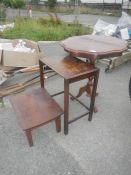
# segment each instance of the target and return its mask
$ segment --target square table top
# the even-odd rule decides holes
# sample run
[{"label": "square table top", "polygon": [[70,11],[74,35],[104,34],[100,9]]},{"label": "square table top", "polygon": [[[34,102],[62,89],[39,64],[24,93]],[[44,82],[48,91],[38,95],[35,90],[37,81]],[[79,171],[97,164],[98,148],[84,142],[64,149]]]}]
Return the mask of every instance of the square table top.
[{"label": "square table top", "polygon": [[84,74],[91,73],[96,69],[98,69],[93,66],[95,65],[92,65],[81,60],[77,58],[69,56],[63,57],[59,56],[56,56],[52,57],[45,57],[39,60],[41,61],[48,66],[53,70],[63,77],[63,78],[67,79],[71,79],[72,78],[78,77]]}]

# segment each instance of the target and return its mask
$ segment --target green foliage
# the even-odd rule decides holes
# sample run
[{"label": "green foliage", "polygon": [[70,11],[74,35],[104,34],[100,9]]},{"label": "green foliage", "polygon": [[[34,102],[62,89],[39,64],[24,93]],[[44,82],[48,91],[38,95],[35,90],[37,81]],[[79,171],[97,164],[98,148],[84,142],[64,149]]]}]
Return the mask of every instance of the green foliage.
[{"label": "green foliage", "polygon": [[5,21],[6,15],[6,10],[1,3],[0,10],[0,21]]},{"label": "green foliage", "polygon": [[64,39],[71,36],[76,35],[88,34],[92,32],[92,30],[91,29],[78,24],[73,25],[69,25],[63,22],[62,22],[59,24],[58,24],[54,21],[55,22],[50,21],[50,18],[40,18],[34,19],[26,18],[17,18],[15,21],[15,27],[12,29],[3,31],[5,32],[0,32],[0,37],[2,38],[15,39],[20,38],[24,38],[36,41],[48,41],[52,40],[56,41]]},{"label": "green foliage", "polygon": [[12,0],[3,0],[4,5],[7,7],[12,7]]},{"label": "green foliage", "polygon": [[57,0],[48,0],[48,3],[47,3],[49,7],[49,9],[53,10],[55,7],[57,3]]},{"label": "green foliage", "polygon": [[23,0],[13,0],[13,7],[16,8],[21,8],[25,6],[25,1]]},{"label": "green foliage", "polygon": [[26,0],[3,0],[4,5],[7,7],[20,8],[24,7],[26,2],[24,1]]},{"label": "green foliage", "polygon": [[62,21],[61,20],[57,21],[59,20],[54,17],[50,16],[48,17],[41,18],[43,17],[41,17],[37,19],[38,23],[42,25],[49,25],[47,26],[51,25],[55,26],[63,24],[62,23]]}]

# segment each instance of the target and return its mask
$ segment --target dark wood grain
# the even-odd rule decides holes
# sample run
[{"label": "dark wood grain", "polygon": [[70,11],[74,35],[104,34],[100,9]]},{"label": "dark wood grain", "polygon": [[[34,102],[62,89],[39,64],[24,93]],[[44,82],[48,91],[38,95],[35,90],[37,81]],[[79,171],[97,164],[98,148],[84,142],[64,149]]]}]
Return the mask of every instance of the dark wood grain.
[{"label": "dark wood grain", "polygon": [[[79,59],[74,57],[69,56],[65,57],[55,56],[57,57],[53,56],[55,57],[45,57],[41,59],[40,58],[40,62],[42,62],[47,65],[56,72],[64,78],[67,79],[71,79],[69,80],[77,78],[80,80],[80,78],[82,78],[85,74],[87,79],[87,74],[90,74],[96,70],[98,69],[94,67],[95,66],[88,63],[86,63]],[[84,80],[85,78],[86,77],[83,77]],[[43,82],[42,80],[42,84],[43,86]],[[42,77],[41,79],[43,80]],[[40,67],[42,67],[41,65]],[[42,72],[41,73],[42,75]]]},{"label": "dark wood grain", "polygon": [[109,57],[120,56],[123,52],[123,51],[127,49],[127,45],[128,45],[126,41],[113,37],[109,36],[105,36],[99,35],[101,36],[95,35],[85,35],[81,36],[74,36],[66,39],[60,42],[61,46],[73,56],[78,57],[82,57],[90,59],[91,62],[95,62],[97,60],[95,59]]},{"label": "dark wood grain", "polygon": [[61,130],[60,117],[63,113],[63,111],[59,105],[56,102],[47,92],[44,88],[39,88],[31,91],[26,91],[24,92],[11,97],[11,102],[15,111],[18,122],[21,127],[26,133],[27,138],[29,142],[29,145],[32,146],[33,144],[31,132],[31,130],[37,127],[47,123],[53,120],[56,120],[56,127],[57,131],[60,131]]}]

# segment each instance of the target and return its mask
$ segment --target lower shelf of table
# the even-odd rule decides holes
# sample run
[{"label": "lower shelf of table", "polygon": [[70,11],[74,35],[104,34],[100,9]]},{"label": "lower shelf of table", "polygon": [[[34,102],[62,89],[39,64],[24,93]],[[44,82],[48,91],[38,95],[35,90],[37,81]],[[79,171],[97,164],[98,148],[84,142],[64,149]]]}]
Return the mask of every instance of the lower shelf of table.
[{"label": "lower shelf of table", "polygon": [[[70,124],[74,122],[87,115],[90,113],[90,108],[87,106],[80,100],[73,95],[74,94],[69,93],[70,97],[71,95],[71,100],[75,100],[85,108],[87,109],[87,112],[83,114],[79,115],[81,116],[76,117],[73,119],[68,121],[68,124]],[[53,97],[64,93],[64,91],[60,91],[60,92],[53,94],[50,96]],[[89,121],[90,121],[90,120],[89,119]]]}]

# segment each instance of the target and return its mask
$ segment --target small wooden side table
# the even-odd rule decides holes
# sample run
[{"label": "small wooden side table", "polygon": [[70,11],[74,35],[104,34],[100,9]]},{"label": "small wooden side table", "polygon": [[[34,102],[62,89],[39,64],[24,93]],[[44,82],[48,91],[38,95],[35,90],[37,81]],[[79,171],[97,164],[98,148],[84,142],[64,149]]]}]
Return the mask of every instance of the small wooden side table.
[{"label": "small wooden side table", "polygon": [[[44,87],[44,80],[43,65],[47,65],[49,67],[64,78],[64,92],[63,91],[53,95],[53,96],[58,95],[62,93],[64,93],[64,132],[66,134],[68,134],[68,125],[73,122],[88,114],[89,114],[89,116],[88,120],[91,121],[95,102],[95,99],[97,86],[99,74],[99,69],[94,66],[79,59],[69,56],[62,58],[64,57],[60,57],[56,56],[58,57],[45,57],[41,59],[40,59],[39,63],[40,67],[40,77],[41,87]],[[69,120],[69,95],[71,95],[74,99],[75,97],[70,93],[69,92],[69,86],[70,84],[81,80],[90,78],[91,77],[92,77],[94,81],[93,82],[93,90],[91,96],[91,100],[89,109],[85,104],[80,103],[88,110],[88,111],[80,116],[79,116],[72,120]]]},{"label": "small wooden side table", "polygon": [[61,120],[60,116],[63,114],[63,110],[61,108],[56,102],[55,100],[51,98],[47,91],[43,88],[39,88],[30,91],[26,91],[24,92],[11,97],[11,103],[14,109],[16,114],[17,120],[20,126],[25,133],[29,144],[29,146],[33,146],[32,131],[34,129],[40,126],[48,123],[55,120],[57,133],[61,131]]}]

